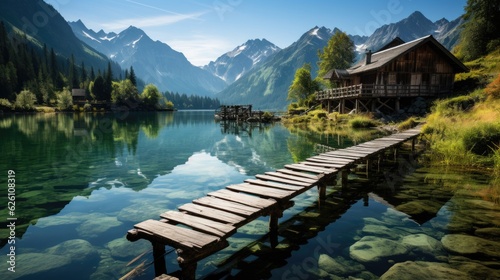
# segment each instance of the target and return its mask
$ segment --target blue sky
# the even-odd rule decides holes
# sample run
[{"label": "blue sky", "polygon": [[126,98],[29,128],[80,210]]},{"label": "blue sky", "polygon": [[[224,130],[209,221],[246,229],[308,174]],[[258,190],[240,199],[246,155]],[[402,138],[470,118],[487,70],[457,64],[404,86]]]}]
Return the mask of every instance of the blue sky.
[{"label": "blue sky", "polygon": [[159,40],[169,45],[174,49],[183,53],[193,65],[201,66],[242,44],[249,39],[264,38],[282,48],[289,46],[307,31],[315,26],[324,26],[332,29],[336,27],[349,34],[370,35],[377,27],[403,19],[415,11],[420,11],[428,18],[433,21],[445,18],[452,20],[462,15],[467,0],[337,0],[168,0],[44,0],[58,10],[67,21],[74,21],[81,19],[87,27],[97,31],[101,29],[107,32],[113,31],[118,33],[131,25],[141,28],[154,40]]}]

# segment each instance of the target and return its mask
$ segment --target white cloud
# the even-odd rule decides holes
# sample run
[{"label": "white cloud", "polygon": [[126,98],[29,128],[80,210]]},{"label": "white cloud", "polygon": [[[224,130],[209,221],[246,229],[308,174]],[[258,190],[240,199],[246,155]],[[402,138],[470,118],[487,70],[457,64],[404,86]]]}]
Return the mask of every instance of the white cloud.
[{"label": "white cloud", "polygon": [[223,54],[233,49],[236,45],[228,40],[215,37],[211,37],[202,35],[196,35],[186,38],[165,40],[165,42],[175,50],[182,52],[193,65],[199,66],[203,66],[216,59]]},{"label": "white cloud", "polygon": [[187,14],[176,14],[164,15],[153,17],[132,18],[126,19],[114,20],[111,22],[105,22],[100,25],[106,30],[111,30],[120,31],[132,25],[141,28],[163,26],[174,24],[182,21],[189,20],[201,20],[201,16],[207,13],[206,11]]}]

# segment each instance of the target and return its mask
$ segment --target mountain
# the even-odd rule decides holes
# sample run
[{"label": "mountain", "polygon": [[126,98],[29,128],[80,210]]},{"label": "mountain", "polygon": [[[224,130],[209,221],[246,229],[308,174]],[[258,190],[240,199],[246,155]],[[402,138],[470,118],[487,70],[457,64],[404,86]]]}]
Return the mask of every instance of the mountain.
[{"label": "mountain", "polygon": [[[288,88],[293,80],[296,70],[305,63],[309,63],[312,67],[311,73],[314,79],[317,74],[318,50],[322,50],[330,38],[339,29],[332,29],[315,27],[308,31],[297,41],[290,46],[281,50],[260,66],[254,68],[217,95],[222,103],[237,104],[254,104],[254,108],[269,109],[284,109],[287,105]],[[460,31],[461,18],[451,21],[444,19],[433,22],[428,19],[421,13],[416,11],[407,18],[395,23],[384,25],[379,28],[370,36],[349,36],[355,45],[358,59],[362,58],[367,49],[376,51],[397,37],[407,42],[431,34],[448,49],[452,49],[457,42]]]},{"label": "mountain", "polygon": [[119,63],[122,68],[129,68],[133,66],[135,74],[147,83],[153,83],[162,91],[168,91],[206,96],[212,96],[227,86],[223,80],[213,75],[208,71],[191,64],[182,53],[174,50],[168,45],[159,41],[154,41],[142,30],[132,26],[117,34],[112,32],[108,34],[102,30],[96,32],[88,28],[80,21],[68,22],[74,33],[78,38],[106,55],[113,60]]},{"label": "mountain", "polygon": [[397,37],[406,42],[428,35],[432,35],[447,48],[450,49],[457,43],[459,31],[459,27],[462,22],[460,18],[450,22],[444,18],[435,22],[433,22],[428,19],[420,12],[416,11],[406,18],[398,22],[384,25],[379,28],[366,40],[361,48],[376,51]]},{"label": "mountain", "polygon": [[212,61],[207,65],[202,67],[230,84],[237,80],[253,68],[258,66],[265,62],[266,60],[277,52],[281,50],[280,48],[265,39],[253,39],[255,40],[250,40],[231,51],[222,55],[214,61]]},{"label": "mountain", "polygon": [[[53,48],[56,54],[64,58],[68,59],[73,55],[78,66],[84,61],[85,66],[103,70],[107,69],[107,65],[110,60],[104,55],[100,53],[78,39],[73,33],[65,19],[51,6],[40,0],[25,0],[21,1],[15,0],[2,0],[0,3],[0,19],[6,23],[6,27],[17,32],[25,34],[27,39],[40,48],[45,44],[49,50]],[[112,63],[112,71],[120,74],[121,70],[117,63]]]},{"label": "mountain", "polygon": [[288,89],[295,75],[295,71],[306,63],[310,63],[312,68],[312,73],[315,77],[318,68],[316,63],[318,50],[323,49],[330,38],[338,29],[332,30],[322,27],[315,27],[302,35],[298,40],[288,47],[278,52],[261,65],[251,70],[217,95],[222,102],[230,104],[253,104],[255,109],[284,109],[288,101],[286,101]]}]

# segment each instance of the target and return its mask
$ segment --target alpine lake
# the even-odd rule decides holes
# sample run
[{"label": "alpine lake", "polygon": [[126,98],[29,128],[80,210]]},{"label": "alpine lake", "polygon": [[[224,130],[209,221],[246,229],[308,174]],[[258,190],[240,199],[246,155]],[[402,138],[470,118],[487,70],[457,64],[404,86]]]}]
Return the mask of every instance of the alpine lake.
[{"label": "alpine lake", "polygon": [[[154,279],[152,244],[144,240],[129,243],[125,234],[137,223],[147,219],[159,219],[160,214],[214,191],[307,158],[322,152],[323,147],[344,148],[385,135],[381,130],[348,131],[340,129],[326,133],[309,129],[289,129],[279,123],[239,125],[214,121],[214,111],[179,111],[147,113],[9,114],[0,115],[0,225],[0,279],[121,279]],[[262,217],[240,228],[229,240],[230,246],[198,262],[196,276],[204,279],[500,279],[500,185],[483,173],[431,167],[422,160],[425,151],[420,143],[415,156],[406,145],[397,158],[388,154],[380,169],[366,174],[364,166],[350,173],[348,187],[342,190],[339,183],[331,182],[325,201],[318,201],[318,191],[314,188],[293,199],[295,203],[280,219],[278,246],[270,247],[267,217]],[[179,270],[175,252],[168,248],[165,257],[169,274]]]}]

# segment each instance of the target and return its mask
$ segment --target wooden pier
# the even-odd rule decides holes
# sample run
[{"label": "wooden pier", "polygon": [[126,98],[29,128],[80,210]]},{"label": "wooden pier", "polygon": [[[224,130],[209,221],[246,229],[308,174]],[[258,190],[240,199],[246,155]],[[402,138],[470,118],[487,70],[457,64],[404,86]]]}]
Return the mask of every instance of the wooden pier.
[{"label": "wooden pier", "polygon": [[257,175],[252,179],[248,179],[240,184],[229,185],[224,189],[208,193],[205,197],[199,198],[179,207],[177,211],[168,211],[160,215],[161,219],[157,220],[150,219],[137,224],[127,234],[127,239],[131,241],[142,239],[148,240],[152,243],[153,249],[155,272],[157,279],[175,279],[166,275],[166,267],[164,257],[166,244],[176,249],[178,263],[182,271],[182,279],[195,279],[196,268],[198,261],[228,246],[227,238],[234,234],[238,228],[262,216],[269,216],[269,227],[271,239],[271,245],[275,246],[277,242],[278,221],[284,210],[293,206],[293,198],[317,186],[320,201],[325,199],[327,185],[334,185],[338,175],[341,179],[342,187],[346,187],[349,170],[359,164],[366,164],[367,171],[374,161],[380,162],[388,150],[392,150],[396,158],[398,149],[404,142],[412,140],[412,151],[415,147],[415,142],[420,133],[420,128],[415,128],[347,148],[323,153],[309,158],[302,162],[285,165],[282,169]]}]

